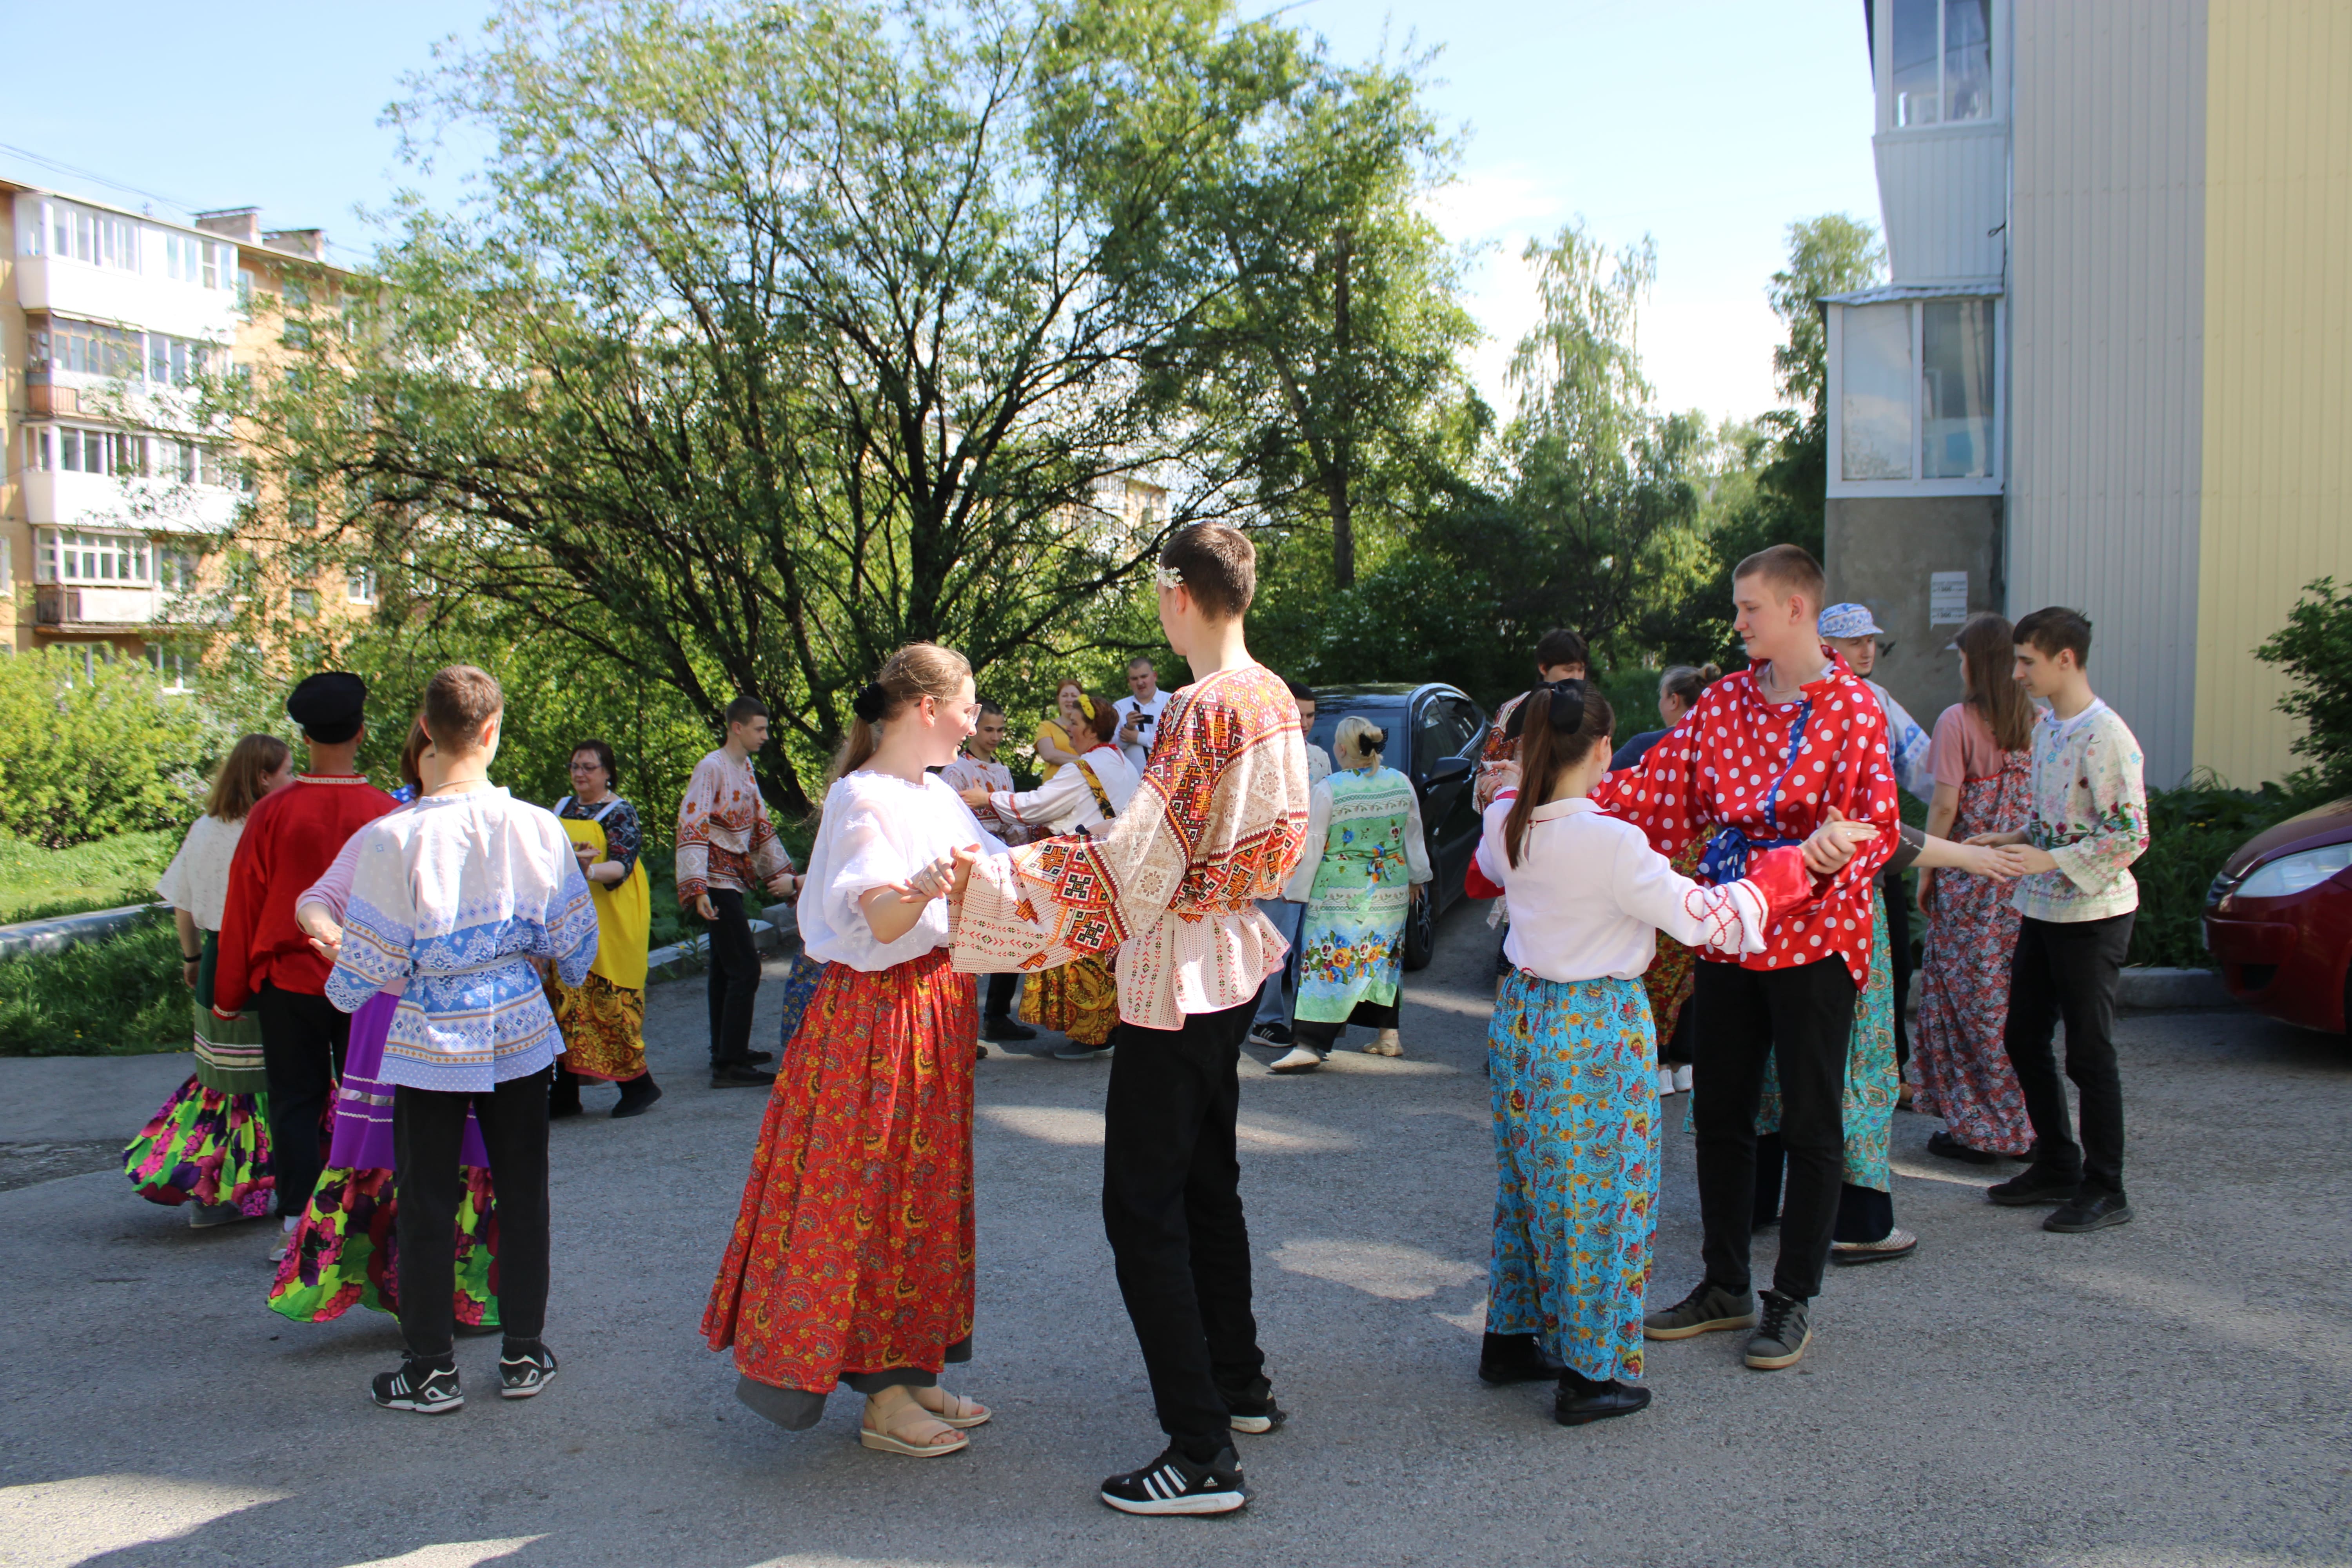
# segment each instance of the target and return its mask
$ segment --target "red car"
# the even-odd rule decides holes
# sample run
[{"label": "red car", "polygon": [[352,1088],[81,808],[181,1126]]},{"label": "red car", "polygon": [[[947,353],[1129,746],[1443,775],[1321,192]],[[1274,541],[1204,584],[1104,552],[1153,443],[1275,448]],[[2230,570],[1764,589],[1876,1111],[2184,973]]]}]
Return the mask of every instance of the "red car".
[{"label": "red car", "polygon": [[2206,947],[2221,961],[2225,984],[2232,996],[2265,1015],[2314,1029],[2344,1033],[2352,1011],[2352,795],[2279,823],[2239,847],[2210,887],[2203,921]]}]

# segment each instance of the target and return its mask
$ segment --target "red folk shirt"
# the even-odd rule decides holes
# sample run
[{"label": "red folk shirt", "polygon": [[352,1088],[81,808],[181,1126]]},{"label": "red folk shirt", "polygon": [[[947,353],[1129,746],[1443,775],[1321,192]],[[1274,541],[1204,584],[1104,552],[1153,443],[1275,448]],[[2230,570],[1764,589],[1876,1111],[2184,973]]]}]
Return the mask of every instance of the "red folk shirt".
[{"label": "red folk shirt", "polygon": [[1898,843],[1899,813],[1882,710],[1843,658],[1825,650],[1832,666],[1822,678],[1803,687],[1799,701],[1769,704],[1757,686],[1758,666],[1726,677],[1708,688],[1694,710],[1655,744],[1637,766],[1608,774],[1591,795],[1596,803],[1643,830],[1654,849],[1671,858],[1692,841],[1732,826],[1754,842],[1804,839],[1822,823],[1826,805],[1880,828],[1879,837],[1860,847],[1815,902],[1785,915],[1767,929],[1765,951],[1735,958],[1706,952],[1702,957],[1761,971],[1816,963],[1834,953],[1844,960],[1858,989],[1867,984],[1872,939],[1872,881]]},{"label": "red folk shirt", "polygon": [[395,809],[396,802],[359,775],[302,775],[254,805],[234,856],[220,938],[214,1006],[225,1015],[242,1011],[259,986],[268,983],[284,991],[322,995],[331,965],[318,954],[294,921],[296,900],[325,872],[348,839],[362,826]]}]

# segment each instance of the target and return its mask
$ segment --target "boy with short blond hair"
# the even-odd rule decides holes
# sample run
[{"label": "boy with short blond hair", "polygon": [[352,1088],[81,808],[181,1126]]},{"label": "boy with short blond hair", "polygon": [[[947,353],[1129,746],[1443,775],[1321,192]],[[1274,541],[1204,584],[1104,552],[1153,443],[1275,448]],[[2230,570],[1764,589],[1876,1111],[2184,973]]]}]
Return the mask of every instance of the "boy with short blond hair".
[{"label": "boy with short blond hair", "polygon": [[[2057,1205],[2042,1228],[2073,1235],[2125,1224],[2134,1216],[2123,1188],[2124,1123],[2119,1075],[2112,1035],[2116,994],[2136,918],[2137,886],[2128,868],[2147,847],[2148,835],[2142,752],[2129,727],[2093,691],[2086,676],[2092,624],[2077,610],[2052,606],[2031,613],[2014,625],[2015,675],[2029,695],[2050,704],[2034,727],[2030,816],[2022,831],[1978,835],[1970,843],[2018,846],[2023,871],[2013,901],[2022,917],[2013,953],[2006,1040],[2037,1141],[2032,1166],[2019,1176],[1988,1189],[1990,1202],[2010,1206]],[[2065,1072],[2080,1091],[2081,1140],[2077,1143],[2053,1050],[2054,1028],[2063,1017],[2066,1029]]]}]

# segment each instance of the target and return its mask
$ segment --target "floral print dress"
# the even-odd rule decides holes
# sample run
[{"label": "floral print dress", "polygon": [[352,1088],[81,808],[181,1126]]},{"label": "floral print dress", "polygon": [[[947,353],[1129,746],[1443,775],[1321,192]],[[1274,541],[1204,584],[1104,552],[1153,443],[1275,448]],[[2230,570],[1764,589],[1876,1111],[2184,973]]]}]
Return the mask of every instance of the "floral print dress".
[{"label": "floral print dress", "polygon": [[1301,966],[1295,1018],[1303,1021],[1344,1025],[1360,1004],[1378,1010],[1395,1007],[1402,971],[1402,940],[1412,885],[1431,879],[1415,790],[1409,780],[1395,769],[1378,767],[1338,773],[1316,785],[1311,797],[1307,847],[1290,889],[1294,897],[1306,881],[1307,907],[1301,927]]}]

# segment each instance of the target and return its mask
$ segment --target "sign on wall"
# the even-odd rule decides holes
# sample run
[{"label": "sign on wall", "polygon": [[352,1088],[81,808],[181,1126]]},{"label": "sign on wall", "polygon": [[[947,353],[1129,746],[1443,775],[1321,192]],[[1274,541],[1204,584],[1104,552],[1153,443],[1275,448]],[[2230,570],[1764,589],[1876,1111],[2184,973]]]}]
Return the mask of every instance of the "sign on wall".
[{"label": "sign on wall", "polygon": [[1969,574],[1965,571],[1953,572],[1936,572],[1929,574],[1929,623],[1930,626],[1964,624],[1969,617]]}]

